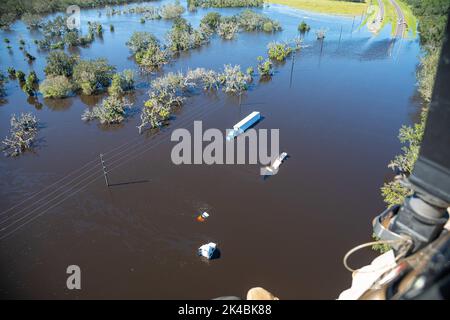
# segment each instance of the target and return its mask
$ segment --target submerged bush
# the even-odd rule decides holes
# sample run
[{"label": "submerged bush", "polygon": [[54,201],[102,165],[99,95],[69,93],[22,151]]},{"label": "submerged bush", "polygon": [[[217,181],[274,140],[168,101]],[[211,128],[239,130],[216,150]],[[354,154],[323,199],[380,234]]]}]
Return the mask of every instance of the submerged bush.
[{"label": "submerged bush", "polygon": [[25,12],[22,16],[21,18],[24,23],[31,29],[37,29],[42,26],[42,18],[40,15],[27,12]]},{"label": "submerged bush", "polygon": [[27,77],[24,84],[22,86],[22,90],[29,96],[34,96],[36,92],[36,87],[38,83],[38,79],[36,73],[33,71],[31,71],[29,75]]},{"label": "submerged bush", "polygon": [[170,50],[174,52],[183,51],[199,47],[205,43],[209,42],[209,37],[210,35],[207,31],[206,33],[204,28],[199,28],[198,30],[194,30],[190,24],[183,18],[176,18],[173,25],[171,29],[167,34],[168,46]]},{"label": "submerged bush", "polygon": [[318,40],[323,40],[325,38],[326,34],[326,30],[324,29],[320,29],[316,31],[316,36]]},{"label": "submerged bush", "polygon": [[110,95],[102,101],[99,105],[95,106],[92,110],[86,109],[82,116],[82,120],[86,121],[90,121],[95,119],[99,120],[101,124],[114,124],[121,123],[125,119],[127,110],[131,105],[125,98],[114,95]]},{"label": "submerged bush", "polygon": [[134,89],[134,72],[131,70],[125,70],[121,73],[115,73],[112,79],[111,85],[108,89],[108,91],[110,95],[120,95],[127,91],[129,91]]},{"label": "submerged bush", "polygon": [[206,8],[211,7],[220,7],[218,8],[225,7],[261,7],[263,4],[263,0],[188,0],[188,6],[197,7],[202,7]]},{"label": "submerged bush", "polygon": [[302,21],[299,25],[298,27],[298,31],[302,33],[304,33],[310,31],[310,27],[306,22]]},{"label": "submerged bush", "polygon": [[72,76],[74,67],[79,60],[78,56],[70,56],[62,51],[53,51],[48,54],[47,60],[47,64],[44,69],[45,75],[60,75],[68,77]]},{"label": "submerged bush", "polygon": [[198,68],[188,71],[184,76],[181,72],[175,73],[169,73],[152,81],[148,99],[145,103],[141,115],[141,124],[138,126],[140,133],[144,127],[156,128],[162,126],[169,119],[174,108],[179,107],[183,104],[186,92],[200,88],[204,90],[218,90],[222,85],[223,91],[230,93],[238,93],[248,89],[248,85],[251,80],[251,75],[243,73],[238,65],[237,66],[225,65],[223,73],[218,73],[212,70],[207,70],[203,68]]},{"label": "submerged bush", "polygon": [[25,73],[23,71],[19,70],[17,70],[15,74],[15,76],[18,80],[19,82],[23,83],[25,80]]},{"label": "submerged bush", "polygon": [[268,77],[272,76],[273,72],[272,66],[273,66],[271,61],[269,59],[263,60],[265,59],[261,56],[260,56],[257,58],[258,62],[258,70],[261,77]]},{"label": "submerged bush", "polygon": [[220,13],[216,12],[209,12],[201,19],[200,24],[201,25],[205,25],[212,29],[212,30],[216,30],[218,27],[220,23],[221,17]]},{"label": "submerged bush", "polygon": [[45,98],[63,98],[68,96],[73,93],[73,85],[67,77],[59,75],[55,76],[49,76],[40,84],[39,89]]},{"label": "submerged bush", "polygon": [[168,62],[170,58],[167,51],[163,49],[159,42],[154,35],[146,32],[135,32],[127,43],[127,45],[134,54],[137,63],[142,67],[147,70],[151,70],[159,68],[162,65]]},{"label": "submerged bush", "polygon": [[268,46],[268,54],[270,59],[278,61],[284,61],[289,55],[292,51],[292,49],[289,45],[285,43],[275,42],[270,42]]},{"label": "submerged bush", "polygon": [[230,40],[234,38],[236,33],[239,31],[239,27],[237,22],[232,18],[226,17],[228,18],[222,18],[217,31],[220,37],[224,38],[222,39]]},{"label": "submerged bush", "polygon": [[185,12],[185,8],[184,7],[180,5],[179,1],[174,2],[176,3],[171,4],[163,5],[160,10],[159,15],[164,19],[172,19],[176,18],[180,16]]},{"label": "submerged bush", "polygon": [[16,76],[16,71],[14,67],[8,67],[7,70],[8,74],[10,78],[15,78]]},{"label": "submerged bush", "polygon": [[5,84],[6,84],[8,80],[6,76],[5,77],[1,71],[0,73],[0,97],[2,97],[6,96]]},{"label": "submerged bush", "polygon": [[271,19],[265,15],[257,13],[251,10],[247,9],[242,12],[235,17],[238,22],[240,28],[246,31],[257,31],[262,30],[266,32],[271,32],[280,31],[281,29],[279,22]]},{"label": "submerged bush", "polygon": [[10,122],[11,127],[10,130],[10,136],[5,138],[2,142],[4,152],[6,156],[17,156],[21,154],[27,150],[31,149],[36,137],[38,129],[38,122],[34,115],[30,113],[23,113],[19,116],[12,114]]},{"label": "submerged bush", "polygon": [[133,54],[135,54],[140,51],[146,50],[149,46],[149,45],[153,45],[158,44],[158,41],[156,37],[152,34],[148,32],[134,32],[129,40],[126,44]]},{"label": "submerged bush", "polygon": [[223,86],[223,91],[229,93],[239,93],[248,89],[248,85],[251,80],[251,76],[242,72],[240,66],[238,65],[233,66],[229,65],[225,65],[223,73],[219,75],[220,81]]},{"label": "submerged bush", "polygon": [[77,64],[75,66],[73,70],[73,79],[75,84],[77,88],[81,89],[82,93],[86,95],[90,95],[109,86],[111,82],[113,75],[115,71],[115,67],[108,64],[107,60],[103,58],[91,60],[82,60]]}]

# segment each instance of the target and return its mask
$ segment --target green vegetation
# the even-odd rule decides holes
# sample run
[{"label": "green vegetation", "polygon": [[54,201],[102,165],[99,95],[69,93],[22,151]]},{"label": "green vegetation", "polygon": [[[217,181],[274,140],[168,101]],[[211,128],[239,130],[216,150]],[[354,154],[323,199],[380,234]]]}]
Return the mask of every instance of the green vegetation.
[{"label": "green vegetation", "polygon": [[[439,54],[445,29],[447,17],[447,13],[450,8],[450,3],[446,0],[406,0],[411,7],[419,22],[420,40],[422,45],[426,52],[421,62],[417,75],[419,86],[418,90],[426,104],[422,111],[420,122],[410,126],[404,126],[400,129],[399,138],[401,142],[406,145],[402,149],[402,153],[394,158],[388,166],[402,176],[408,176],[411,172],[418,157],[420,146],[423,136],[428,108],[430,102],[439,58]],[[404,197],[410,194],[410,190],[406,189],[398,179],[387,183],[381,188],[382,195],[388,206],[401,203],[403,202]]]},{"label": "green vegetation", "polygon": [[298,31],[302,33],[304,33],[310,31],[310,26],[304,21],[303,21],[299,24],[298,29]]},{"label": "green vegetation", "polygon": [[21,83],[25,82],[25,73],[23,71],[19,70],[17,70],[15,74],[15,76],[18,80],[20,84]]},{"label": "green vegetation", "polygon": [[63,98],[71,95],[74,91],[74,87],[70,80],[66,77],[61,75],[52,75],[48,77],[40,84],[39,89],[45,98]]},{"label": "green vegetation", "polygon": [[33,71],[31,71],[29,75],[26,78],[25,83],[23,83],[22,88],[23,91],[29,96],[34,96],[36,93],[36,88],[38,83],[38,79],[36,73]]},{"label": "green vegetation", "polygon": [[99,105],[95,106],[92,110],[86,109],[82,115],[82,120],[86,121],[90,121],[95,119],[99,120],[101,124],[107,125],[120,123],[126,118],[127,112],[131,105],[126,99],[117,95],[110,95],[104,99]]},{"label": "green vegetation", "polygon": [[247,74],[243,73],[239,65],[232,66],[230,65],[225,65],[223,73],[219,77],[220,82],[223,86],[223,91],[227,93],[240,93],[248,89],[248,85],[252,78]]},{"label": "green vegetation", "polygon": [[112,23],[110,26],[110,32],[114,32],[115,30],[114,26]]},{"label": "green vegetation", "polygon": [[47,64],[44,69],[45,75],[61,75],[67,77],[71,77],[73,73],[73,69],[75,65],[79,60],[79,56],[70,56],[62,51],[51,51],[47,58]]},{"label": "green vegetation", "polygon": [[258,31],[262,30],[267,32],[271,32],[280,31],[281,27],[278,21],[273,20],[266,16],[267,15],[257,13],[248,9],[243,11],[239,14],[234,17],[238,23],[240,28],[245,31]]},{"label": "green vegetation", "polygon": [[[29,27],[33,27],[39,20],[39,16],[44,14],[56,12],[60,11],[65,12],[66,8],[72,5],[77,5],[82,8],[87,8],[98,7],[108,5],[118,5],[133,2],[133,0],[2,0],[0,3],[0,28],[4,29],[8,29],[15,20],[22,17]],[[142,0],[134,0],[138,2]]]},{"label": "green vegetation", "polygon": [[263,0],[188,0],[188,7],[201,7],[205,8],[214,7],[220,8],[229,7],[261,7],[263,4]]},{"label": "green vegetation", "polygon": [[6,96],[6,92],[5,85],[8,81],[7,77],[1,72],[0,73],[0,98]]},{"label": "green vegetation", "polygon": [[[48,78],[42,84],[40,90],[47,97],[63,97],[69,95],[72,91],[81,90],[82,94],[90,95],[106,88],[110,85],[113,76],[116,69],[107,63],[106,59],[84,60],[80,60],[78,56],[70,56],[61,51],[51,51],[47,58],[47,66],[43,69]],[[62,80],[58,76],[65,78],[60,86],[56,81],[57,79]]]},{"label": "green vegetation", "polygon": [[261,78],[268,78],[272,76],[273,72],[273,66],[272,62],[268,59],[264,60],[265,59],[261,56],[258,56],[257,61],[258,59],[258,63],[257,67]]},{"label": "green vegetation", "polygon": [[7,156],[18,156],[26,151],[31,149],[35,140],[37,133],[39,128],[38,121],[31,113],[22,113],[20,116],[12,115],[10,121],[11,125],[10,132],[10,136],[5,138],[2,142],[4,154]]},{"label": "green vegetation", "polygon": [[14,67],[8,67],[7,70],[7,72],[10,78],[15,79],[16,77],[16,71]]},{"label": "green vegetation", "polygon": [[79,30],[75,29],[69,29],[66,24],[65,18],[62,16],[57,16],[57,17],[42,24],[40,28],[44,36],[42,40],[35,40],[40,50],[46,50],[50,49],[54,50],[59,49],[64,49],[66,45],[71,47],[80,46],[85,46],[93,42],[96,36],[101,38],[103,34],[103,29],[102,25],[96,22],[88,21],[88,31],[86,36],[82,36]]},{"label": "green vegetation", "polygon": [[268,55],[271,60],[282,61],[284,61],[289,55],[292,51],[292,49],[289,45],[285,43],[275,42],[270,42],[268,46]]},{"label": "green vegetation", "polygon": [[40,14],[36,14],[28,12],[25,12],[22,16],[21,18],[24,23],[26,24],[29,29],[37,29],[42,26],[42,17]]},{"label": "green vegetation", "polygon": [[208,12],[201,20],[200,25],[206,26],[215,31],[218,27],[221,21],[221,15],[217,12]]},{"label": "green vegetation", "polygon": [[171,114],[175,108],[182,106],[185,99],[185,93],[200,87],[204,90],[218,90],[221,86],[223,91],[232,94],[239,94],[243,91],[248,89],[248,85],[251,80],[251,76],[242,72],[240,66],[225,65],[223,73],[218,73],[212,70],[207,70],[203,68],[198,68],[193,70],[189,70],[185,75],[180,72],[176,73],[169,73],[152,81],[149,98],[145,103],[141,115],[141,124],[138,126],[140,133],[144,127],[157,128],[163,126],[170,118]]},{"label": "green vegetation", "polygon": [[234,38],[236,33],[239,31],[239,27],[236,21],[231,17],[222,17],[221,21],[217,30],[217,32],[221,38],[228,40],[230,40]]},{"label": "green vegetation", "polygon": [[163,5],[160,10],[159,15],[164,19],[174,19],[179,17],[185,12],[185,8],[184,7],[180,5],[179,1],[174,2],[176,3],[171,4]]},{"label": "green vegetation", "polygon": [[202,28],[194,29],[189,22],[188,22],[183,18],[176,18],[171,29],[167,35],[168,43],[168,48],[173,52],[185,51],[191,49],[199,47],[205,43],[209,42],[209,33],[204,32]]},{"label": "green vegetation", "polygon": [[114,74],[112,80],[111,85],[108,89],[108,93],[111,95],[119,96],[126,92],[134,89],[134,72],[131,70],[125,70],[121,73],[118,73]]},{"label": "green vegetation", "polygon": [[130,39],[126,44],[135,56],[136,61],[140,66],[146,70],[153,70],[158,68],[165,64],[169,61],[169,55],[167,51],[163,49],[156,37],[150,33],[146,32],[134,32]]},{"label": "green vegetation", "polygon": [[37,58],[35,57],[28,52],[26,51],[24,51],[25,56],[28,62],[31,63]]},{"label": "green vegetation", "polygon": [[369,1],[352,1],[330,0],[267,0],[268,3],[272,3],[290,6],[295,8],[322,13],[329,14],[349,15],[354,16],[360,16],[366,11]]},{"label": "green vegetation", "polygon": [[222,17],[217,13],[210,13],[202,19],[204,25],[209,27],[213,31],[217,31],[220,37],[227,40],[233,39],[236,33],[240,31],[240,30],[249,32],[256,31],[273,32],[280,31],[282,28],[278,21],[273,20],[263,14],[256,13],[251,10],[245,10],[240,13],[232,16]]},{"label": "green vegetation", "polygon": [[80,89],[82,93],[86,95],[90,95],[106,88],[110,85],[113,76],[116,68],[108,64],[107,60],[103,58],[98,59],[90,60],[81,60],[74,66],[73,71],[73,81],[77,89]]}]

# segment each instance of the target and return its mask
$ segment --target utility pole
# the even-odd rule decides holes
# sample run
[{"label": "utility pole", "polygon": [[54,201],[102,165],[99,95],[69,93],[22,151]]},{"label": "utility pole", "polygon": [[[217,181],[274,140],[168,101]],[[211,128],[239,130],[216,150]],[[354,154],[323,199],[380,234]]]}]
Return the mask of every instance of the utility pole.
[{"label": "utility pole", "polygon": [[292,84],[293,73],[294,67],[295,58],[295,54],[296,53],[292,54],[292,61],[291,68],[290,77],[290,81],[289,88],[291,88]]},{"label": "utility pole", "polygon": [[104,160],[103,159],[103,154],[100,154],[100,158],[102,166],[102,168],[105,179],[106,186],[109,187],[109,183],[108,176]]},{"label": "utility pole", "polygon": [[355,16],[353,16],[352,28],[351,29],[351,35],[353,32],[354,24],[355,20]]}]

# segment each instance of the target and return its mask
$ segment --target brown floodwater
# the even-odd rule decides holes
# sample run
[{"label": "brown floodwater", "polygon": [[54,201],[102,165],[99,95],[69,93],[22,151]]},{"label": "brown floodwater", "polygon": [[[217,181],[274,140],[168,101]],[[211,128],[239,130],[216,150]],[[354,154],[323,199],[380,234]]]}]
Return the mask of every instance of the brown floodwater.
[{"label": "brown floodwater", "polygon": [[[329,31],[323,43],[316,41],[313,31],[306,35],[303,49],[284,64],[277,64],[271,81],[259,82],[258,77],[241,99],[222,93],[192,95],[165,129],[138,134],[139,110],[147,96],[148,81],[159,75],[138,75],[138,89],[131,97],[135,111],[123,124],[105,128],[94,122],[86,123],[81,120],[83,110],[101,101],[102,96],[78,96],[65,99],[28,99],[13,80],[6,85],[8,94],[0,107],[0,136],[8,135],[10,114],[32,111],[42,124],[35,149],[17,158],[0,157],[0,297],[5,298],[73,298],[208,299],[225,295],[244,296],[252,286],[264,286],[282,299],[333,299],[351,284],[351,275],[341,264],[347,250],[371,239],[371,221],[384,207],[379,187],[392,176],[386,164],[401,151],[397,136],[400,125],[412,122],[420,105],[417,99],[415,72],[420,52],[417,38],[392,41],[387,30],[374,37],[364,28],[351,30],[353,19],[308,13],[279,6],[273,6],[258,10],[280,21],[285,30],[275,34],[241,32],[233,41],[223,41],[216,37],[206,46],[183,54],[164,68],[163,72],[202,67],[220,70],[225,63],[256,66],[256,56],[265,55],[267,42],[293,38],[299,21],[304,20],[314,29],[324,27]],[[204,127],[225,130],[256,109],[265,117],[255,129],[280,129],[280,151],[286,151],[290,156],[277,175],[265,180],[259,176],[259,165],[173,165],[170,156],[173,145],[169,134],[177,127],[192,130],[194,120],[202,120]],[[82,10],[82,22],[85,29],[87,20],[99,20],[104,26],[104,39],[78,51],[82,58],[106,57],[119,70],[137,68],[125,44],[133,31],[150,31],[162,39],[172,22],[161,20],[139,24],[139,15],[98,16],[98,10]],[[27,71],[34,69],[43,80],[46,52],[37,52],[31,41],[41,34],[29,31],[18,21],[11,31],[0,33],[12,41],[12,52],[1,46],[0,61],[3,72],[9,65]],[[201,260],[196,253],[198,246],[211,241],[218,243],[221,257],[210,261]],[[73,264],[80,266],[82,290],[66,289],[66,267]],[[17,46],[21,36],[27,43],[27,49],[38,59],[29,66]],[[368,249],[350,260],[357,267],[369,262],[374,254]],[[103,153],[112,186],[106,188],[100,165],[99,153]],[[208,9],[183,14],[195,27]],[[199,223],[195,217],[204,210],[211,214],[205,223]],[[216,9],[223,14],[234,14],[242,9]],[[116,27],[113,34],[108,26],[112,23]]]}]

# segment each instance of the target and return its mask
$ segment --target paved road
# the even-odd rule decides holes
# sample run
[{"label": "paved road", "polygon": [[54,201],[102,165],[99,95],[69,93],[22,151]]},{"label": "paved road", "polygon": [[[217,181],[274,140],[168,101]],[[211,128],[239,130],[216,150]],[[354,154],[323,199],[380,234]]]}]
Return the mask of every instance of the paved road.
[{"label": "paved road", "polygon": [[380,21],[380,24],[384,18],[384,4],[382,0],[377,0],[378,2],[379,10],[377,19]]},{"label": "paved road", "polygon": [[405,31],[406,24],[405,19],[403,12],[401,8],[395,0],[390,0],[391,3],[394,7],[396,11],[397,17],[396,28],[394,33],[395,37],[402,37]]}]

